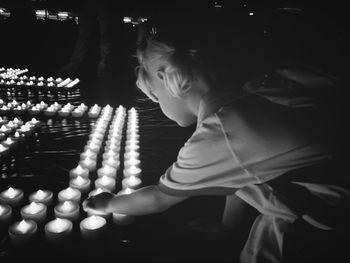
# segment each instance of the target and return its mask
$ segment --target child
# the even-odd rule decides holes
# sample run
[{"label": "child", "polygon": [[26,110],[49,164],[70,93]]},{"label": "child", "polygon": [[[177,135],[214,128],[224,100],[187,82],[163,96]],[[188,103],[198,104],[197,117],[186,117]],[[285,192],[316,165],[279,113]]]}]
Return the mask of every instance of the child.
[{"label": "child", "polygon": [[212,61],[205,59],[205,54],[195,46],[179,45],[179,39],[172,42],[156,34],[147,38],[139,47],[137,54],[139,63],[137,85],[150,99],[159,104],[161,109],[166,116],[183,127],[196,123],[196,130],[180,150],[176,162],[164,172],[159,181],[158,185],[146,186],[128,195],[116,195],[109,193],[103,193],[85,200],[83,206],[86,211],[92,210],[110,213],[114,212],[134,216],[138,216],[161,212],[185,200],[190,196],[207,195],[225,195],[227,199],[222,223],[229,228],[234,228],[233,223],[242,211],[243,201],[256,209],[260,213],[254,222],[240,257],[242,262],[282,262],[284,255],[283,238],[286,232],[292,231],[296,222],[302,221],[316,231],[332,231],[342,224],[338,218],[349,204],[349,188],[342,171],[335,173],[335,164],[332,154],[327,145],[322,142],[315,118],[315,99],[311,96],[303,96],[297,88],[314,88],[314,84],[323,83],[325,87],[334,87],[335,83],[331,78],[321,74],[288,68],[277,69],[259,79],[245,83],[243,91],[236,89],[222,89],[217,86],[229,86],[230,82],[225,83],[210,65]]}]

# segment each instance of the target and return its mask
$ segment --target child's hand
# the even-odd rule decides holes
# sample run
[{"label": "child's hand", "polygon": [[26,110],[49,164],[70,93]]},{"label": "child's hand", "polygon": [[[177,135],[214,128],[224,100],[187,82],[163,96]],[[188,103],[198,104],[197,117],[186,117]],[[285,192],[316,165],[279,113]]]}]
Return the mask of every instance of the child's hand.
[{"label": "child's hand", "polygon": [[85,200],[82,205],[85,212],[91,211],[103,213],[107,213],[106,210],[108,203],[114,196],[114,194],[109,192],[103,192],[101,193],[90,197]]}]

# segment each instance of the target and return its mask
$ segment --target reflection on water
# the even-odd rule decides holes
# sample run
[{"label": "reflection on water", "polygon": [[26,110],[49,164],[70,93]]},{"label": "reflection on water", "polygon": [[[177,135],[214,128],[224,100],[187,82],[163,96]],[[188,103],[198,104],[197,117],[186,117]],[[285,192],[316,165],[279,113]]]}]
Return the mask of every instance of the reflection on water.
[{"label": "reflection on water", "polygon": [[[42,113],[35,117],[41,121],[41,128],[30,137],[15,151],[8,157],[1,159],[0,191],[6,190],[9,186],[24,189],[26,204],[28,199],[28,195],[40,189],[52,190],[57,205],[57,193],[68,186],[69,178],[69,170],[76,166],[96,119],[92,119],[85,115],[80,118],[69,117],[65,118],[56,115],[49,117]],[[153,103],[141,93],[137,93],[129,105],[134,107],[139,112],[140,134],[140,154],[142,173],[142,181],[144,185],[154,184],[165,170],[176,158],[177,152],[192,132],[194,127],[181,128],[175,123],[164,116],[157,104]],[[163,238],[164,228],[169,227],[168,223],[161,225],[175,214],[170,213],[167,218],[159,215],[141,217],[133,224],[129,226],[118,226],[112,222],[108,222],[109,231],[107,236],[99,242],[99,246],[109,248],[117,246],[121,253],[134,249],[139,249],[146,246],[153,250],[152,245],[160,244]],[[63,105],[69,102],[76,106],[85,101],[78,88],[75,92],[57,93],[47,93],[27,94],[22,92],[2,91],[1,97],[5,102],[15,100],[21,103],[30,100],[33,104],[43,101],[49,105],[55,102]],[[25,248],[26,253],[35,256],[38,249],[47,251],[46,255],[53,252],[59,254],[63,251],[73,254],[74,250],[86,253],[87,257],[97,255],[93,252],[86,252],[85,248],[93,245],[82,240],[77,223],[73,223],[75,231],[71,241],[59,248],[53,248],[45,242],[45,238],[41,232],[37,241]],[[1,233],[0,253],[8,259],[13,259],[17,252],[24,250],[10,244],[6,229],[2,228]],[[48,208],[48,217],[45,222],[54,219],[53,206]],[[19,209],[14,209],[13,221],[20,220]],[[27,114],[19,116],[25,122],[33,117]],[[120,172],[117,181],[118,186],[115,192],[119,191],[121,187]],[[10,114],[7,119],[12,119],[17,116]],[[87,216],[81,210],[81,219]],[[111,105],[115,110],[120,104]],[[149,237],[153,241],[149,243],[145,242]],[[157,231],[149,230],[157,226]],[[152,238],[147,236],[153,232]],[[40,231],[43,231],[43,227],[39,226]],[[90,104],[89,108],[94,105]]]}]

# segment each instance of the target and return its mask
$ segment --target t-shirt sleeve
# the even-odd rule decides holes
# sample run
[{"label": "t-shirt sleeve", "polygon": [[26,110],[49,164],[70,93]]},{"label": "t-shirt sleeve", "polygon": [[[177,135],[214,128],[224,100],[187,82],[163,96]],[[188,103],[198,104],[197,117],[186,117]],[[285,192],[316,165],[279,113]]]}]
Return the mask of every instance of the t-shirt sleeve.
[{"label": "t-shirt sleeve", "polygon": [[235,185],[239,186],[239,180],[247,176],[246,172],[237,159],[230,145],[227,140],[227,136],[218,116],[215,113],[204,120],[191,137],[180,150],[176,162],[171,165],[159,180],[159,188],[164,192],[170,195],[188,196],[193,195],[222,195],[233,194],[237,189]]}]

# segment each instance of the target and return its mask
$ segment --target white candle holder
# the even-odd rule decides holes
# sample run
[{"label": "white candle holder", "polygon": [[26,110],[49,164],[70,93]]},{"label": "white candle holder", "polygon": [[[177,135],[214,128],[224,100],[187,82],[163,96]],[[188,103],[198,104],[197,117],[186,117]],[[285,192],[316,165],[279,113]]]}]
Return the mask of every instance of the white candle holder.
[{"label": "white candle holder", "polygon": [[31,220],[27,220],[23,219],[22,221],[19,221],[12,224],[8,229],[8,233],[12,244],[19,245],[26,244],[34,240],[36,236],[37,228],[37,224],[35,221]]},{"label": "white candle holder", "polygon": [[45,236],[47,241],[51,243],[61,243],[65,241],[70,237],[72,230],[73,226],[72,222],[68,219],[62,218],[57,218],[45,224]]},{"label": "white candle holder", "polygon": [[24,195],[23,190],[16,188],[9,187],[8,189],[1,192],[0,195],[0,203],[7,204],[13,207],[17,207],[21,205],[23,201],[23,197]]},{"label": "white candle holder", "polygon": [[96,160],[95,160],[91,158],[87,157],[87,158],[80,160],[79,165],[82,167],[87,169],[91,172],[96,170]]},{"label": "white candle holder", "polygon": [[106,230],[106,227],[107,223],[106,219],[100,216],[93,215],[83,219],[80,223],[80,228],[81,234],[83,239],[88,240],[93,240],[101,238],[104,234]]},{"label": "white candle holder", "polygon": [[113,192],[115,190],[116,186],[116,180],[113,178],[105,175],[100,177],[95,180],[95,188],[99,188],[106,189],[109,191]]},{"label": "white candle holder", "polygon": [[118,177],[117,176],[117,169],[111,166],[107,165],[103,165],[103,167],[101,167],[101,168],[97,170],[97,173],[98,177],[107,176],[114,178]]},{"label": "white candle holder", "polygon": [[79,164],[78,166],[72,169],[71,169],[69,173],[71,178],[73,178],[79,176],[87,178],[89,175],[89,169]]},{"label": "white candle holder", "polygon": [[140,188],[142,183],[142,180],[139,178],[133,175],[128,177],[127,177],[122,180],[122,187],[123,189],[128,188],[135,189],[133,190]]},{"label": "white candle holder", "polygon": [[62,190],[58,193],[58,201],[61,202],[67,201],[71,201],[79,203],[81,200],[81,194],[80,190],[70,187],[67,188]]},{"label": "white candle holder", "polygon": [[29,201],[32,202],[42,203],[46,205],[47,206],[51,205],[53,201],[53,192],[48,190],[43,190],[39,189],[39,190],[29,195]]},{"label": "white candle holder", "polygon": [[128,177],[134,175],[132,176],[140,177],[142,172],[142,170],[138,167],[134,166],[130,166],[128,167],[123,170],[124,176],[124,177]]},{"label": "white candle holder", "polygon": [[124,161],[124,168],[127,168],[133,166],[140,168],[141,162],[138,158],[132,158],[134,157],[130,158]]},{"label": "white candle holder", "polygon": [[59,218],[63,218],[68,219],[72,221],[76,221],[79,218],[80,214],[80,209],[79,204],[75,203],[77,202],[67,201],[62,202],[64,203],[60,203],[55,206],[54,210],[55,216]]},{"label": "white candle holder", "polygon": [[72,189],[73,188],[77,189],[81,191],[81,193],[87,193],[90,189],[90,183],[91,183],[90,179],[79,176],[76,177],[71,179],[69,183],[69,185]]},{"label": "white candle holder", "polygon": [[31,202],[30,204],[23,207],[20,211],[21,215],[23,219],[32,220],[38,223],[43,223],[41,222],[45,221],[47,213],[47,206],[41,203]]},{"label": "white candle holder", "polygon": [[6,226],[10,224],[12,217],[12,209],[10,205],[4,204],[0,204],[0,227],[2,226]]},{"label": "white candle holder", "polygon": [[119,159],[114,158],[112,157],[108,157],[110,158],[103,159],[102,164],[104,166],[106,166],[107,164],[107,166],[115,168],[117,170],[118,170],[120,166],[120,162]]}]

